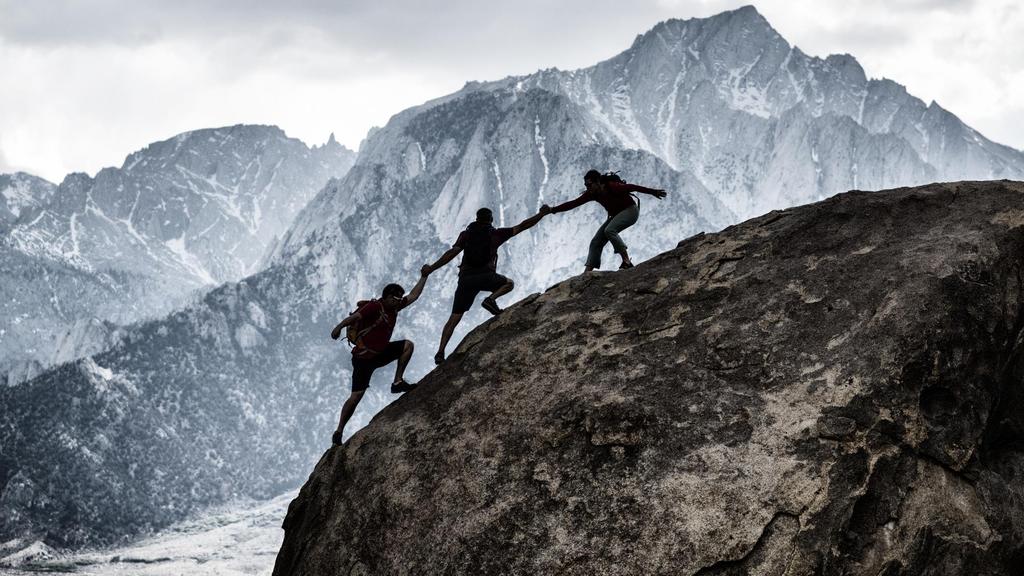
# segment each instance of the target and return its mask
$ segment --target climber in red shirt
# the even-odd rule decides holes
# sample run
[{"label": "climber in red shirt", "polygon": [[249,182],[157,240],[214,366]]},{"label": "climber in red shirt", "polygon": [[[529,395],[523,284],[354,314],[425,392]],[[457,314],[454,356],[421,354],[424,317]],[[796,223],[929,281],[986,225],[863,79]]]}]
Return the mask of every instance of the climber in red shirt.
[{"label": "climber in red shirt", "polygon": [[388,284],[383,290],[381,299],[359,302],[357,310],[340,322],[331,332],[331,337],[336,340],[341,336],[342,330],[351,326],[355,327],[349,338],[352,344],[352,391],[342,408],[338,427],[331,438],[334,445],[342,444],[343,430],[368,387],[374,371],[397,360],[395,377],[391,387],[391,393],[401,393],[414,389],[416,385],[405,381],[404,372],[414,351],[413,341],[408,340],[390,341],[396,323],[398,312],[414,303],[421,295],[429,273],[425,265],[421,270],[421,277],[410,293],[406,296],[403,288],[397,284]]},{"label": "climber in red shirt", "polygon": [[627,248],[620,235],[623,230],[636,223],[639,216],[639,207],[630,193],[637,192],[649,194],[659,199],[666,197],[666,191],[626,183],[613,174],[603,175],[596,170],[589,170],[584,177],[585,191],[577,198],[551,208],[551,213],[565,212],[592,201],[598,202],[607,212],[608,218],[599,228],[590,245],[585,271],[589,271],[600,267],[602,251],[606,243],[611,242],[614,249],[621,257],[620,269],[634,266],[628,255]]}]

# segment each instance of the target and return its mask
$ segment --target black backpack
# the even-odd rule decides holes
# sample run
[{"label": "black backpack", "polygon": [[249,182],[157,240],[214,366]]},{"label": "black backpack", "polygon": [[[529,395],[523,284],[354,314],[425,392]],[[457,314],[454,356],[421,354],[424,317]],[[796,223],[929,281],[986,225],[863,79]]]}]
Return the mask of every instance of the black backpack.
[{"label": "black backpack", "polygon": [[[606,172],[600,176],[602,183],[613,183],[626,184],[626,181],[616,172]],[[636,194],[631,192],[630,194],[636,202],[639,209],[640,204],[640,199]]]},{"label": "black backpack", "polygon": [[603,183],[627,183],[623,178],[619,176],[618,171],[614,172],[609,172],[602,174],[600,178]]},{"label": "black backpack", "polygon": [[491,257],[492,233],[493,229],[492,225],[475,222],[469,225],[465,232],[465,239],[464,254],[462,262],[463,267],[469,269],[480,269],[488,267]]}]

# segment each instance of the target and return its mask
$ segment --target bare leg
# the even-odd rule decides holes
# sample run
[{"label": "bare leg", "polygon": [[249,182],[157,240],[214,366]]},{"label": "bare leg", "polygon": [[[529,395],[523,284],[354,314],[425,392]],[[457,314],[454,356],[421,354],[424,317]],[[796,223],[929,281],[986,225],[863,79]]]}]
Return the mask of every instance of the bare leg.
[{"label": "bare leg", "polygon": [[337,433],[342,433],[347,423],[351,418],[365,391],[353,391],[342,407]]},{"label": "bare leg", "polygon": [[439,358],[443,360],[445,353],[446,347],[453,333],[455,328],[459,323],[463,315],[461,312],[457,314],[453,313],[448,320],[443,328],[441,338],[437,355],[435,357],[435,363],[440,364]]},{"label": "bare leg", "polygon": [[395,377],[394,381],[397,382],[402,381],[404,376],[404,372],[410,360],[414,350],[414,345],[412,341],[408,340],[404,340],[404,346],[403,351],[397,362]]},{"label": "bare leg", "polygon": [[496,301],[496,299],[510,292],[514,289],[514,282],[510,280],[504,284],[492,293],[489,297],[492,301]]}]

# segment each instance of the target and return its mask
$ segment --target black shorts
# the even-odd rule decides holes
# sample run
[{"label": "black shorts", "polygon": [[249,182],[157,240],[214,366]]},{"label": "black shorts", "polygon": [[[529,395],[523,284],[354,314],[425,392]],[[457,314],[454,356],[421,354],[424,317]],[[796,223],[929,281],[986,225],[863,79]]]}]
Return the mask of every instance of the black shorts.
[{"label": "black shorts", "polygon": [[508,278],[495,272],[483,272],[464,276],[460,276],[455,293],[452,310],[452,314],[463,314],[471,308],[478,293],[482,291],[492,292],[509,282]]},{"label": "black shorts", "polygon": [[388,364],[396,360],[402,355],[405,346],[406,340],[389,342],[385,349],[372,358],[363,359],[352,356],[352,392],[358,392],[365,391],[369,386],[372,375],[375,370]]}]

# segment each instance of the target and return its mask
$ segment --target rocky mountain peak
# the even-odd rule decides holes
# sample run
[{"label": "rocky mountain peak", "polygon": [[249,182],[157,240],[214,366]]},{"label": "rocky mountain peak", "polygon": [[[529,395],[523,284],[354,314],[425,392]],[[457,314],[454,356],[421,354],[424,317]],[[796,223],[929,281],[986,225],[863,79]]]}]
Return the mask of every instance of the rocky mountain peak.
[{"label": "rocky mountain peak", "polygon": [[269,141],[287,139],[286,133],[278,127],[271,125],[236,125],[227,127],[201,129],[181,133],[173,137],[152,143],[140,150],[129,155],[120,169],[126,172],[135,170],[143,172],[158,170],[165,167],[167,161],[187,161],[194,156],[241,150],[261,151]]},{"label": "rocky mountain peak", "polygon": [[275,576],[334,574],[828,574],[1013,573],[1023,544],[1024,512],[1017,496],[1024,488],[1023,421],[1019,382],[1024,372],[1024,298],[1019,279],[1024,263],[1024,183],[1003,181],[942,184],[876,193],[850,192],[809,206],[773,212],[716,233],[696,236],[627,272],[582,274],[526,298],[471,333],[448,359],[343,446],[326,451],[289,511]]},{"label": "rocky mountain peak", "polygon": [[[106,167],[93,178],[81,173],[69,174],[45,201],[28,208],[0,209],[0,257],[6,269],[19,270],[17,280],[4,285],[5,310],[0,317],[0,330],[7,334],[0,342],[0,376],[29,375],[68,356],[64,351],[94,351],[109,338],[94,339],[97,330],[68,330],[78,320],[92,318],[120,324],[159,315],[183,304],[197,291],[254,273],[270,247],[284,234],[300,210],[331,178],[343,176],[352,165],[355,154],[336,143],[312,149],[275,126],[237,125],[186,132],[154,143],[129,155],[120,168]],[[69,291],[82,295],[71,303],[58,296]]]},{"label": "rocky mountain peak", "polygon": [[38,208],[50,201],[57,187],[53,184],[46,180],[23,172],[17,172],[12,174],[0,174],[0,233],[5,233],[7,228],[21,217],[33,217]]}]

